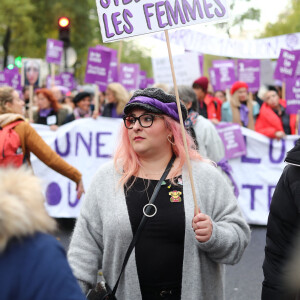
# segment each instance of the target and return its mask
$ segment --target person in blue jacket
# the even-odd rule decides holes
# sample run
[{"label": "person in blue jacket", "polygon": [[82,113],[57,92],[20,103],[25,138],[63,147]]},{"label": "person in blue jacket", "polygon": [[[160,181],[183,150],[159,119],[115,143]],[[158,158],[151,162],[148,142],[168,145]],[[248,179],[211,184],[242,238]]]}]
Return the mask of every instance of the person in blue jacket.
[{"label": "person in blue jacket", "polygon": [[77,283],[73,275],[70,267],[67,261],[65,251],[58,241],[49,233],[54,231],[56,227],[55,221],[47,214],[44,205],[44,200],[40,183],[38,179],[31,172],[23,167],[18,169],[0,169],[0,300],[82,300],[86,299]]}]

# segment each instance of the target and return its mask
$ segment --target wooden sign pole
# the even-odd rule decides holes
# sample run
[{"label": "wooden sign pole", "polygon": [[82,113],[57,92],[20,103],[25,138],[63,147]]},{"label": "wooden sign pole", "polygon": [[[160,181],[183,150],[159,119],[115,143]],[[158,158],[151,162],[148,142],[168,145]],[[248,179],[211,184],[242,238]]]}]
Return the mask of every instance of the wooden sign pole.
[{"label": "wooden sign pole", "polygon": [[187,140],[184,126],[183,121],[178,90],[177,85],[172,56],[171,48],[169,39],[168,30],[165,30],[165,35],[168,49],[168,53],[170,62],[172,75],[174,86],[175,93],[178,111],[180,122],[182,134],[186,156],[189,174],[192,190],[194,202],[194,213],[195,215],[199,213],[200,212],[197,201],[193,177],[192,173],[192,169],[188,149]]}]

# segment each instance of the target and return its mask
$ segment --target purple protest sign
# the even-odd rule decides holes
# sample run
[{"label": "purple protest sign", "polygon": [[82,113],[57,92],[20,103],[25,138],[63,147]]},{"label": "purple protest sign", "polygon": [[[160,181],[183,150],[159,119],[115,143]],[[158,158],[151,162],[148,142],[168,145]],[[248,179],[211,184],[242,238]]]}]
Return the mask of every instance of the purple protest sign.
[{"label": "purple protest sign", "polygon": [[221,123],[216,126],[216,128],[223,142],[225,150],[225,158],[229,160],[230,159],[240,157],[247,154],[246,146],[244,138],[242,134],[241,128],[240,125],[231,123]]},{"label": "purple protest sign", "polygon": [[235,68],[235,65],[234,60],[213,60],[212,63],[212,67],[215,68]]},{"label": "purple protest sign", "polygon": [[96,48],[89,48],[87,65],[86,68],[85,81],[86,83],[97,84],[100,88],[101,92],[102,91],[101,87],[107,85],[108,81],[108,75],[110,64],[111,56],[111,52],[106,51]]},{"label": "purple protest sign", "polygon": [[200,53],[199,58],[200,71],[201,77],[203,75],[204,67],[204,56],[205,55],[201,54]]},{"label": "purple protest sign", "polygon": [[61,79],[61,85],[68,88],[71,91],[76,89],[76,84],[73,73],[68,72],[64,72],[59,75]]},{"label": "purple protest sign", "polygon": [[0,74],[0,86],[5,86],[9,85],[9,79],[7,75],[6,75],[4,71],[1,71]]},{"label": "purple protest sign", "polygon": [[287,78],[285,79],[286,85],[286,101],[287,105],[286,108],[286,112],[289,114],[297,114],[298,110],[300,110],[300,78]]},{"label": "purple protest sign", "polygon": [[10,86],[13,88],[20,94],[22,93],[21,76],[19,73],[14,73],[10,78]]},{"label": "purple protest sign", "polygon": [[140,64],[127,64],[124,63],[120,64],[120,72],[119,81],[128,91],[135,90],[139,88]]},{"label": "purple protest sign", "polygon": [[260,86],[260,60],[252,59],[248,59],[244,60],[239,60],[237,61],[238,71],[238,80],[241,81],[245,82],[248,84],[250,93],[251,92],[256,92],[259,90]]},{"label": "purple protest sign", "polygon": [[299,58],[300,58],[300,51],[291,51],[283,49],[281,49],[281,50],[274,73],[274,79],[282,80],[286,78],[291,78],[295,76]]},{"label": "purple protest sign", "polygon": [[235,72],[234,68],[230,67],[230,68],[225,67],[219,68],[214,67],[209,69],[210,77],[212,86],[213,86],[214,91],[230,89],[233,83],[236,81]]},{"label": "purple protest sign", "polygon": [[52,78],[49,74],[46,79],[46,86],[49,90],[52,86],[58,86],[62,85],[62,81],[60,76],[59,75],[54,77],[54,83],[52,82]]},{"label": "purple protest sign", "polygon": [[63,50],[63,42],[59,40],[51,39],[47,39],[46,54],[46,61],[49,63],[60,64],[61,62]]},{"label": "purple protest sign", "polygon": [[107,51],[111,53],[111,58],[109,71],[108,76],[108,83],[117,82],[118,82],[118,59],[117,54],[118,56],[117,50],[107,47],[101,45],[97,45],[95,48],[105,51]]},{"label": "purple protest sign", "polygon": [[147,78],[147,87],[152,87],[154,84],[155,83],[154,78]]},{"label": "purple protest sign", "polygon": [[147,88],[147,75],[146,71],[140,71],[140,80],[139,87],[140,89],[144,89]]}]

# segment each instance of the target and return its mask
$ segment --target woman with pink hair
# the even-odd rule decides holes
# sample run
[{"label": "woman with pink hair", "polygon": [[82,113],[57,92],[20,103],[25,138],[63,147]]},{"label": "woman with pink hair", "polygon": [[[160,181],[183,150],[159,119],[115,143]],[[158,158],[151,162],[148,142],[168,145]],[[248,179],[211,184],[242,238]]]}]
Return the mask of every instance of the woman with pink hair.
[{"label": "woman with pink hair", "polygon": [[[125,107],[120,142],[115,155],[114,160],[101,167],[91,183],[76,224],[69,251],[69,261],[76,277],[85,292],[96,283],[97,271],[101,268],[107,285],[118,300],[154,300],[163,298],[175,300],[184,299],[224,299],[223,278],[224,264],[233,264],[239,261],[249,240],[250,233],[249,228],[242,216],[231,188],[225,181],[214,165],[200,156],[197,152],[192,138],[188,135],[188,147],[191,160],[197,198],[201,211],[194,216],[194,204],[190,182],[186,165],[186,159],[175,97],[157,88],[149,88],[136,91]],[[181,104],[184,120],[188,117],[185,107]]]}]

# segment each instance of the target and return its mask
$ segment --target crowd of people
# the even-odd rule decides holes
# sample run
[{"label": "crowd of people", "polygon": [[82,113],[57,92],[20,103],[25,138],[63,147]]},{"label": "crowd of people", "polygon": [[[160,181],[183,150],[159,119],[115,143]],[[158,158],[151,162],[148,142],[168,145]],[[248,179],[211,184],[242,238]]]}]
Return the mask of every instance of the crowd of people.
[{"label": "crowd of people", "polygon": [[[250,230],[238,206],[236,188],[225,171],[224,146],[215,126],[221,122],[235,123],[271,138],[282,139],[287,135],[296,133],[297,117],[286,113],[286,104],[275,87],[271,87],[260,97],[250,94],[247,83],[239,81],[232,85],[230,92],[222,91],[211,92],[208,78],[203,76],[195,80],[191,86],[178,86],[178,92],[181,103],[182,116],[187,135],[187,144],[195,186],[191,183],[176,103],[175,90],[164,85],[129,92],[119,83],[111,83],[97,100],[91,90],[64,93],[56,87],[35,89],[33,101],[29,101],[28,89],[24,88],[22,101],[16,91],[9,87],[0,87],[0,130],[8,126],[16,132],[20,146],[16,154],[15,167],[24,164],[30,165],[30,153],[33,153],[50,167],[75,182],[78,200],[84,192],[81,173],[62,159],[44,142],[26,120],[30,118],[29,109],[33,112],[30,122],[49,126],[52,131],[65,124],[79,119],[105,117],[123,119],[120,140],[112,161],[100,167],[87,190],[73,234],[67,259],[61,247],[48,233],[55,231],[55,225],[43,209],[41,187],[32,174],[24,168],[0,170],[0,286],[6,287],[0,293],[1,299],[85,299],[84,295],[96,284],[98,271],[102,270],[107,289],[113,291],[110,299],[137,300],[224,299],[224,264],[236,264],[241,258],[250,238]],[[290,236],[299,210],[297,205],[286,207],[278,203],[282,194],[293,204],[298,189],[296,177],[298,170],[295,166],[289,166],[281,178],[272,203],[270,219],[276,227],[274,219],[279,218],[283,224],[286,220],[278,216],[278,212],[292,210],[294,219],[288,221],[290,226],[283,231],[277,227],[278,235],[285,241],[285,233]],[[281,249],[270,237],[267,241],[263,299],[280,299],[284,291],[273,268]],[[44,267],[34,270],[33,283],[28,290],[29,271],[37,265]],[[291,165],[298,164],[294,157],[298,147],[286,157]],[[22,283],[18,286],[12,284],[12,274],[18,274]],[[50,280],[44,279],[43,269],[47,269]],[[195,211],[194,200],[200,211]],[[9,269],[8,276],[2,276]]]}]

